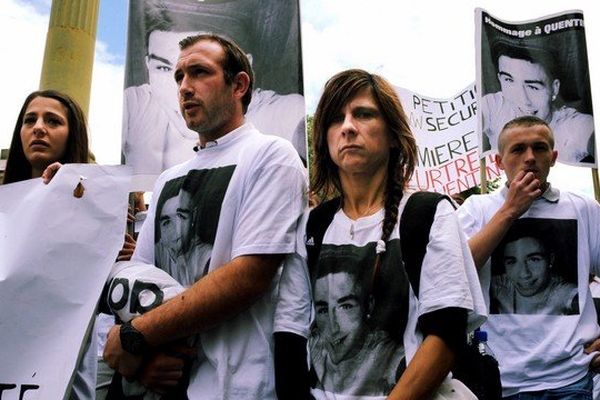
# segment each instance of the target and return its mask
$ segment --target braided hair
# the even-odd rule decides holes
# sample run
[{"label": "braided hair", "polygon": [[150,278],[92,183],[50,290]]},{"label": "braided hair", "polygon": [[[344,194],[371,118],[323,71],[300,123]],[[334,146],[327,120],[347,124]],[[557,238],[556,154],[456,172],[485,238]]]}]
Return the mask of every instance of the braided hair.
[{"label": "braided hair", "polygon": [[325,86],[313,120],[313,186],[312,190],[326,198],[340,195],[343,201],[344,195],[341,185],[338,168],[330,157],[327,140],[327,132],[334,118],[346,104],[365,88],[370,90],[384,119],[391,138],[391,145],[384,192],[384,204],[385,210],[381,237],[376,247],[377,253],[372,274],[371,287],[373,289],[381,264],[381,253],[385,251],[385,244],[389,239],[398,220],[398,206],[404,190],[414,171],[417,154],[416,143],[411,131],[408,120],[394,88],[383,77],[358,69],[351,69],[339,73],[329,79]]},{"label": "braided hair", "polygon": [[315,114],[313,124],[313,191],[322,194],[326,199],[338,195],[344,196],[341,186],[338,168],[331,159],[328,148],[327,139],[327,132],[335,115],[363,89],[369,88],[383,116],[390,134],[392,146],[390,152],[385,189],[385,213],[381,238],[384,242],[388,240],[398,219],[398,205],[405,187],[413,174],[417,155],[416,143],[409,126],[408,120],[399,99],[392,86],[383,77],[358,69],[351,69],[339,73],[329,79],[326,85]]}]

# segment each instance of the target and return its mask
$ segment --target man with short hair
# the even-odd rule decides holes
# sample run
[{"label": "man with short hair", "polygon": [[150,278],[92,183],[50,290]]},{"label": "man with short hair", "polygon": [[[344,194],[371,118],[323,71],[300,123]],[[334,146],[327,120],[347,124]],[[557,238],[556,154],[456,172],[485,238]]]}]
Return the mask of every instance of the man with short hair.
[{"label": "man with short hair", "polygon": [[[271,346],[274,305],[271,300],[276,289],[278,272],[285,255],[295,253],[297,224],[306,204],[306,174],[298,156],[289,142],[276,137],[262,134],[245,120],[244,113],[251,99],[253,75],[249,62],[242,50],[234,43],[215,35],[205,34],[186,38],[180,44],[181,52],[175,67],[174,77],[178,87],[181,112],[188,127],[198,133],[199,148],[195,157],[166,171],[158,179],[149,213],[139,237],[133,260],[149,263],[161,262],[155,259],[155,231],[160,221],[155,213],[162,191],[183,179],[192,199],[187,206],[191,208],[193,234],[212,247],[207,273],[179,296],[128,323],[114,327],[110,331],[105,354],[110,365],[128,378],[136,377],[145,357],[156,352],[159,347],[199,333],[198,356],[193,365],[188,391],[189,398],[216,399],[275,399]],[[180,379],[181,369],[174,368],[171,374],[166,373],[165,392]],[[204,260],[200,254],[195,264],[182,267],[202,271]]]},{"label": "man with short hair", "polygon": [[[589,353],[598,349],[597,342],[584,350],[584,346],[593,341],[600,333],[591,296],[588,289],[588,274],[600,272],[600,206],[593,200],[554,188],[547,181],[547,176],[558,155],[554,147],[552,131],[546,122],[534,116],[523,116],[506,123],[499,136],[496,164],[507,174],[507,186],[493,194],[469,197],[457,212],[468,237],[470,248],[479,271],[484,293],[489,298],[496,288],[493,276],[497,274],[489,260],[497,256],[503,238],[521,229],[536,229],[542,232],[552,231],[568,265],[565,272],[570,274],[578,289],[578,310],[575,315],[558,315],[547,311],[525,314],[516,313],[490,314],[488,321],[483,327],[489,334],[489,344],[499,361],[504,397],[518,399],[541,399],[556,398],[591,399],[592,379],[588,368],[597,355]],[[562,293],[551,293],[553,300]]]},{"label": "man with short hair", "polygon": [[560,94],[561,81],[556,58],[552,52],[545,49],[531,46],[521,47],[500,41],[493,46],[492,50],[501,91],[483,95],[481,109],[483,120],[483,130],[484,150],[491,148],[495,151],[499,133],[507,122],[517,117],[527,115],[535,116],[545,121],[552,130],[561,162],[572,163],[586,162],[593,163],[595,154],[593,117],[561,103]]}]

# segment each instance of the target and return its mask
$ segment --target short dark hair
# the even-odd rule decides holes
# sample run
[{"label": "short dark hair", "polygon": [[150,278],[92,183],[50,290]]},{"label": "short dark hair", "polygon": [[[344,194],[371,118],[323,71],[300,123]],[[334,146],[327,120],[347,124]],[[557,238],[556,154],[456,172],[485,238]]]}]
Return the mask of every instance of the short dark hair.
[{"label": "short dark hair", "polygon": [[511,120],[504,125],[498,137],[498,153],[502,153],[504,149],[504,145],[502,139],[506,132],[511,129],[517,127],[529,127],[541,125],[546,127],[549,133],[548,137],[548,141],[550,145],[551,149],[554,149],[554,139],[553,132],[551,128],[547,122],[540,118],[535,116],[529,115],[525,115],[523,116],[517,117]]},{"label": "short dark hair", "polygon": [[537,227],[529,225],[522,225],[517,229],[511,229],[505,236],[502,241],[502,248],[506,247],[510,243],[526,238],[531,238],[537,241],[543,248],[545,253],[551,253],[550,245],[548,246],[546,237],[548,233],[542,234]]},{"label": "short dark hair", "polygon": [[174,198],[178,196],[182,188],[183,182],[186,176],[182,176],[171,180],[166,182],[162,189],[161,189],[159,197],[156,204],[155,220],[154,229],[154,242],[157,243],[161,240],[161,234],[160,219],[164,205],[169,199]]},{"label": "short dark hair", "polygon": [[191,36],[185,38],[179,42],[180,49],[183,50],[201,41],[206,40],[214,42],[219,44],[223,50],[224,56],[222,62],[222,66],[224,73],[225,82],[230,85],[239,72],[245,72],[249,77],[249,85],[247,90],[242,99],[243,112],[246,113],[251,100],[254,83],[254,76],[250,62],[242,49],[232,40],[213,33],[204,33]]},{"label": "short dark hair", "polygon": [[491,52],[495,67],[497,72],[499,72],[499,58],[503,55],[510,58],[528,61],[528,62],[542,66],[546,74],[550,80],[561,79],[561,72],[559,63],[557,61],[557,55],[551,50],[536,44],[514,43],[509,43],[504,40],[497,40],[492,46]]},{"label": "short dark hair", "polygon": [[88,146],[88,136],[85,115],[79,105],[67,94],[54,90],[43,90],[33,92],[26,98],[19,113],[14,129],[7,160],[3,183],[12,183],[32,178],[32,166],[26,158],[23,147],[20,134],[23,123],[23,119],[27,109],[32,100],[38,97],[50,98],[59,101],[67,110],[68,134],[65,152],[62,158],[54,161],[64,163],[86,163],[90,162],[90,154]]},{"label": "short dark hair", "polygon": [[147,51],[149,52],[149,38],[151,33],[155,31],[172,31],[174,27],[174,23],[168,10],[166,5],[160,0],[147,0],[143,2],[143,11],[145,35],[145,42]]},{"label": "short dark hair", "polygon": [[551,228],[543,233],[540,230],[540,226],[531,225],[530,221],[522,219],[516,222],[522,222],[513,226],[507,233],[498,245],[497,250],[492,253],[492,265],[495,266],[496,272],[494,273],[505,273],[504,262],[504,254],[506,246],[509,244],[525,238],[531,238],[537,241],[542,248],[544,256],[547,260],[552,260],[554,253],[552,249],[556,246],[552,241],[553,230]]}]

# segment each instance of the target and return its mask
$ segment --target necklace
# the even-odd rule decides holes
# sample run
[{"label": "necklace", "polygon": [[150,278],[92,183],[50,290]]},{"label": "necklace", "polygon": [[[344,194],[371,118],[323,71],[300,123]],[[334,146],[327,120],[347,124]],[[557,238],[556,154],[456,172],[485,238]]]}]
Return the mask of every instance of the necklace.
[{"label": "necklace", "polygon": [[364,217],[368,215],[374,208],[376,206],[380,203],[376,201],[376,202],[372,204],[369,208],[366,209],[366,211],[359,215],[356,220],[351,220],[349,233],[350,237],[350,239],[354,239],[355,230],[354,229],[354,222],[355,222]]}]

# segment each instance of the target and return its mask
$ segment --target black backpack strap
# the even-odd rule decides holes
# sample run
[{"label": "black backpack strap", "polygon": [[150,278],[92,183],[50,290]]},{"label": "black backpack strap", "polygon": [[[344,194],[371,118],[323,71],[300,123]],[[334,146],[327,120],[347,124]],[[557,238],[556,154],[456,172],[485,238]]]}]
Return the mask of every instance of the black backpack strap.
[{"label": "black backpack strap", "polygon": [[306,230],[307,261],[309,270],[312,273],[318,259],[322,244],[325,232],[332,221],[336,212],[340,208],[341,200],[340,196],[320,204],[320,205],[310,211],[307,223]]},{"label": "black backpack strap", "polygon": [[443,199],[447,199],[454,206],[448,196],[433,192],[420,191],[412,194],[407,201],[401,216],[400,223],[400,237],[402,256],[407,274],[415,295],[419,295],[420,278],[423,260],[425,255],[431,229],[438,203]]}]

